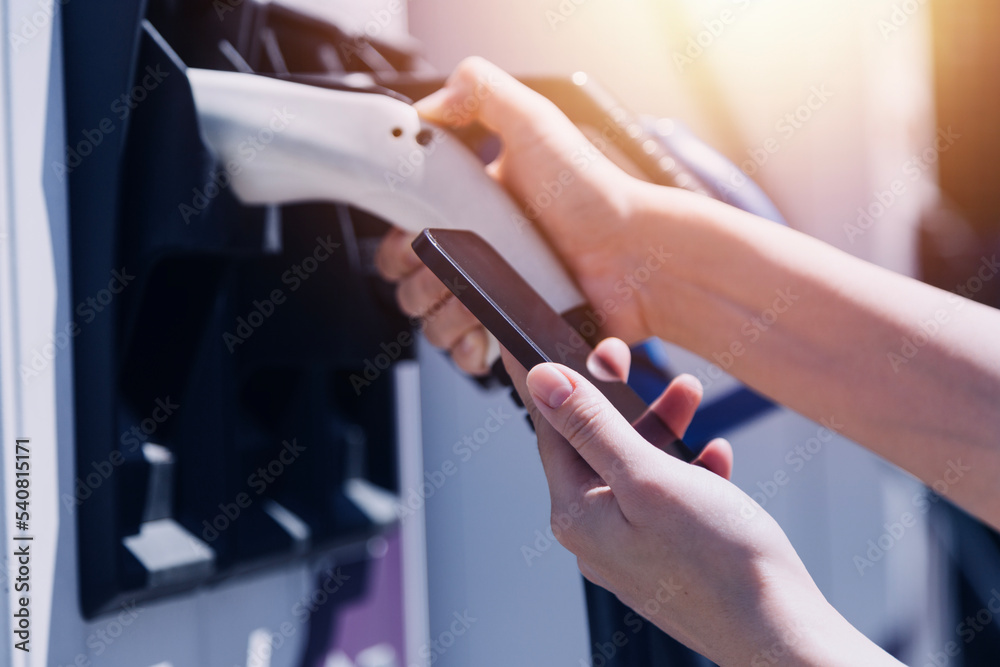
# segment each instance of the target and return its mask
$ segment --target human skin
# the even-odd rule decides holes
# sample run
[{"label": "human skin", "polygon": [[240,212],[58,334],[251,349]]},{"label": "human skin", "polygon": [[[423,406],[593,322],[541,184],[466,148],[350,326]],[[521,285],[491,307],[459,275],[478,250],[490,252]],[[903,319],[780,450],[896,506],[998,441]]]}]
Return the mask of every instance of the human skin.
[{"label": "human skin", "polygon": [[[715,201],[679,190],[653,186],[628,176],[596,151],[558,109],[485,61],[472,59],[461,64],[443,90],[418,105],[425,118],[452,126],[477,120],[501,136],[505,149],[490,171],[519,203],[534,202],[545,186],[569,170],[574,179],[535,221],[592,303],[611,314],[602,333],[633,343],[655,335],[712,360],[724,360],[727,372],[776,401],[816,421],[827,419],[843,425],[841,433],[908,471],[992,526],[1000,527],[1000,339],[1000,312],[862,261],[796,231],[784,228]],[[432,343],[449,350],[458,365],[472,374],[485,371],[487,339],[480,325],[412,255],[407,234],[392,232],[379,249],[378,264],[384,276],[399,283],[399,304],[413,316],[440,309],[425,331]],[[643,591],[645,561],[619,551],[624,542],[613,539],[591,540],[585,547],[566,535],[567,544],[584,562],[621,563],[623,581],[600,574],[624,600],[632,600]],[[762,597],[769,618],[784,618],[788,606],[828,610],[825,601],[798,580],[797,567],[785,554],[765,579],[774,582],[792,576],[778,587],[801,592],[794,596]],[[670,465],[654,466],[664,476],[641,485],[650,507],[670,507],[661,517],[671,517],[678,507],[671,489]],[[669,260],[625,300],[613,287],[643,267],[652,250],[669,254]],[[737,519],[702,507],[683,516],[706,536],[729,533],[717,523]],[[676,548],[669,529],[649,523],[646,536],[660,535],[660,542],[628,543],[641,554]],[[701,651],[696,624],[686,629],[656,623]],[[563,433],[539,429],[539,448],[574,439]],[[983,272],[1000,271],[994,258],[984,258]],[[608,416],[588,403],[585,407],[599,423]],[[678,610],[677,620],[698,618],[696,610]],[[550,482],[564,474],[557,467],[545,466]],[[539,405],[544,422],[558,417]],[[688,556],[701,567],[708,565],[693,552]],[[725,615],[726,598],[714,612]],[[587,386],[571,379],[575,392]],[[613,524],[595,522],[614,534]],[[755,590],[751,578],[739,584]]]},{"label": "human skin", "polygon": [[[721,438],[709,443],[693,466],[685,464],[645,442],[597,389],[574,371],[556,364],[542,364],[528,372],[505,353],[505,362],[536,426],[540,457],[549,483],[554,535],[576,556],[584,577],[603,587],[678,640],[721,665],[824,665],[899,665],[848,623],[825,600],[777,523],[727,479],[732,467],[732,448]],[[701,385],[693,376],[680,376],[650,408],[675,432],[683,435],[701,398]],[[622,340],[604,340],[592,355],[591,371],[609,368],[618,379],[626,378],[630,352]]]}]

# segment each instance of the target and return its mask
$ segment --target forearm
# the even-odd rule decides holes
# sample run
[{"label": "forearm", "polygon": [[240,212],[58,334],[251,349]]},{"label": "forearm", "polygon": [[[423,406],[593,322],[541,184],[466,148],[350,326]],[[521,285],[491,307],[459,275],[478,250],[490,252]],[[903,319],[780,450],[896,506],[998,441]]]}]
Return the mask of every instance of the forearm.
[{"label": "forearm", "polygon": [[673,256],[669,270],[658,272],[642,296],[649,330],[696,353],[775,400],[811,418],[834,422],[842,433],[907,470],[980,517],[1000,528],[1000,415],[1000,312],[861,261],[814,239],[709,200],[677,196],[677,192],[646,190],[642,224],[658,229]]},{"label": "forearm", "polygon": [[787,602],[776,601],[769,609],[762,609],[755,619],[747,621],[753,630],[750,645],[735,654],[718,656],[718,663],[725,665],[759,667],[852,667],[859,664],[874,667],[903,667],[901,663],[887,653],[844,619],[809,582],[810,591],[802,591],[798,597],[791,598],[800,592],[793,586],[786,587],[780,596]]}]

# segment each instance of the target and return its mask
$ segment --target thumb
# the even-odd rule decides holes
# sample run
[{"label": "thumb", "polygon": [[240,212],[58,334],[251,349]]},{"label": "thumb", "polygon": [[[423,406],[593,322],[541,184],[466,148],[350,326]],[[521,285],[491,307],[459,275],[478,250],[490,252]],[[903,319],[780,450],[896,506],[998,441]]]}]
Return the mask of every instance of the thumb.
[{"label": "thumb", "polygon": [[656,451],[645,442],[600,391],[578,373],[562,365],[549,363],[536,366],[527,374],[526,385],[539,412],[560,435],[567,440],[594,471],[610,486],[617,477],[635,478],[641,470],[650,468],[650,453]]},{"label": "thumb", "polygon": [[443,88],[416,102],[414,106],[424,119],[453,127],[460,127],[478,121],[508,142],[518,137],[532,121],[537,123],[539,112],[543,118],[561,114],[547,99],[522,84],[509,74],[490,62],[478,57],[470,57],[461,62],[449,78]]}]

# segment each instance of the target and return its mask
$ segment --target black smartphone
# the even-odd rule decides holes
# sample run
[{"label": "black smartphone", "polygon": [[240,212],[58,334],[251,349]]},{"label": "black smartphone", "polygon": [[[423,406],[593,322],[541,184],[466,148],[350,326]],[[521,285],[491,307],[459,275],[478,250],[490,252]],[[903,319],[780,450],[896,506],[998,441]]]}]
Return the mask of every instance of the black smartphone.
[{"label": "black smartphone", "polygon": [[481,236],[469,231],[426,229],[411,244],[419,258],[526,369],[548,362],[560,363],[581,374],[597,387],[644,438],[662,451],[690,463],[696,456],[626,383],[608,382],[594,377],[587,368],[587,359],[593,349],[580,334],[549,305]]}]

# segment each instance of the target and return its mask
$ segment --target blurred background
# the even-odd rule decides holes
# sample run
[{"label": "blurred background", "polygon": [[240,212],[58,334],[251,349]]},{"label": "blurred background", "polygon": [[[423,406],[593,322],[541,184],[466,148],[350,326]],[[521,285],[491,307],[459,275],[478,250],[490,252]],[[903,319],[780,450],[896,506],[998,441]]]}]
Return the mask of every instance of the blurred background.
[{"label": "blurred background", "polygon": [[[874,263],[999,307],[1000,283],[980,271],[1000,250],[1000,194],[992,166],[1000,153],[993,103],[998,102],[1000,5],[989,0],[634,0],[511,0],[499,4],[449,0],[57,0],[5,0],[2,6],[0,184],[0,424],[4,440],[4,502],[9,504],[13,439],[27,433],[36,442],[32,654],[18,652],[6,631],[0,647],[16,665],[293,665],[333,667],[540,665],[707,665],[584,581],[549,531],[547,493],[530,432],[504,386],[465,379],[431,347],[399,337],[412,329],[370,267],[373,249],[390,223],[343,203],[245,207],[217,178],[221,166],[201,139],[185,67],[252,73],[349,91],[419,97],[434,89],[464,56],[480,55],[550,91],[582,71],[654,128],[660,118],[681,122],[732,162],[698,177],[705,190],[725,199],[743,175],[757,181],[788,225]],[[650,375],[694,372],[708,387],[692,439],[725,434],[737,450],[735,481],[781,523],[829,601],[863,632],[908,665],[994,666],[1000,653],[1000,543],[995,534],[902,472],[824,428],[748,392],[711,362],[664,344],[646,350]],[[251,338],[235,328],[294,266],[303,265],[324,236],[341,247]],[[113,271],[136,276],[103,301]],[[219,341],[233,331],[246,340],[235,351]],[[275,481],[249,479],[263,468]],[[16,531],[5,503],[6,534]]]}]

